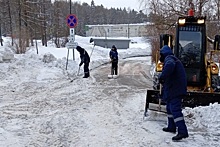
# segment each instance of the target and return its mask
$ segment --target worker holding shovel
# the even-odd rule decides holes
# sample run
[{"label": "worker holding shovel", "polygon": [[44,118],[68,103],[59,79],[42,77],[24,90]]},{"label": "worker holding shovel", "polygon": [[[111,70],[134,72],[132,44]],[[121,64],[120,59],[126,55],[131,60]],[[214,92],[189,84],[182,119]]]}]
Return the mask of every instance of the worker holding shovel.
[{"label": "worker holding shovel", "polygon": [[109,58],[110,56],[112,66],[111,67],[111,75],[118,75],[118,54],[117,49],[115,45],[113,45],[111,51],[109,53]]},{"label": "worker holding shovel", "polygon": [[80,57],[81,61],[79,65],[79,69],[82,65],[83,63],[84,65],[84,77],[82,78],[88,78],[90,76],[89,69],[90,58],[86,50],[83,48],[79,46],[77,46],[76,49],[80,54]]}]

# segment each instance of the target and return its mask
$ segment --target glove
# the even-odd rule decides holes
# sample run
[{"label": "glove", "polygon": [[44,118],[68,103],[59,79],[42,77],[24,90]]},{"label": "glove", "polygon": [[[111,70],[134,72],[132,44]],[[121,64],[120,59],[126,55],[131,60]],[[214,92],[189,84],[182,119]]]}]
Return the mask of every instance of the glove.
[{"label": "glove", "polygon": [[82,66],[83,63],[82,62],[78,65],[81,66]]},{"label": "glove", "polygon": [[164,84],[165,81],[163,80],[165,79],[159,78],[159,83]]}]

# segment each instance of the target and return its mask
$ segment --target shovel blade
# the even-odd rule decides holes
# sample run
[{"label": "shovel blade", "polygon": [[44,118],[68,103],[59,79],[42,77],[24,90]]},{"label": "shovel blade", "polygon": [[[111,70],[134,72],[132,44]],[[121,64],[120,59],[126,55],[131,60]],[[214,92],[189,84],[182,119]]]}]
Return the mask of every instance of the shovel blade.
[{"label": "shovel blade", "polygon": [[154,111],[162,112],[167,113],[166,108],[166,106],[165,105],[161,105],[152,103],[149,103],[149,108],[147,109]]},{"label": "shovel blade", "polygon": [[146,114],[148,110],[156,111],[161,112],[165,112],[166,114],[166,106],[165,102],[162,101],[159,93],[161,92],[158,90],[147,90],[146,101],[145,106],[145,110],[144,115],[148,115]]}]

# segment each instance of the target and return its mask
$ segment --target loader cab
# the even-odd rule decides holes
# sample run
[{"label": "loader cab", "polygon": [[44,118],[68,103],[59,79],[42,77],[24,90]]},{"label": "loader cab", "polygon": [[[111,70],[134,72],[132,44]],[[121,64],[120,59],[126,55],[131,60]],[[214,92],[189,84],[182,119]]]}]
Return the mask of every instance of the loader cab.
[{"label": "loader cab", "polygon": [[206,79],[205,75],[206,75],[205,63],[206,43],[206,34],[205,19],[204,17],[196,18],[198,17],[188,16],[186,17],[180,17],[177,24],[176,31],[175,45],[174,52],[175,56],[180,59],[180,60],[183,64],[186,72],[187,78],[187,85],[190,86],[204,86],[206,83]]}]

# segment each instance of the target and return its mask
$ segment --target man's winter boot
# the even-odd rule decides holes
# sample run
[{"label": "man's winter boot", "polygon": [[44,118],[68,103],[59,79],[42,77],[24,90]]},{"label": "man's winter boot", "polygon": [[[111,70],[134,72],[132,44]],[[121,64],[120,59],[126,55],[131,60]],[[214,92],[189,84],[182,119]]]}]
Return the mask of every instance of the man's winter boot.
[{"label": "man's winter boot", "polygon": [[163,128],[162,130],[165,132],[176,133],[176,128],[171,128],[173,129],[169,128]]},{"label": "man's winter boot", "polygon": [[83,79],[84,78],[88,78],[88,75],[84,75]]},{"label": "man's winter boot", "polygon": [[178,141],[184,138],[190,137],[187,135],[189,134],[178,134],[171,139],[174,141]]},{"label": "man's winter boot", "polygon": [[88,78],[89,76],[89,74],[87,73],[85,73],[83,78]]}]

